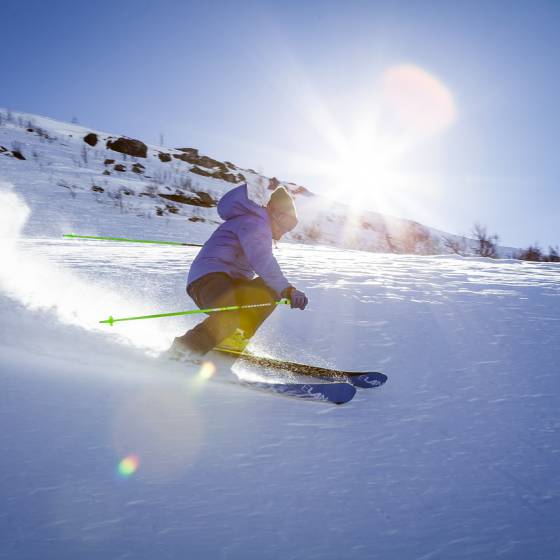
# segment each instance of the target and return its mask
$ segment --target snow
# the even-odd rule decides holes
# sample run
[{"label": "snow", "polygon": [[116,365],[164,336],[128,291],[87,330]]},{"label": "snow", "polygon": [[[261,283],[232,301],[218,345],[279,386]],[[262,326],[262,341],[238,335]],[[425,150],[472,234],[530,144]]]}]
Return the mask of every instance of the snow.
[{"label": "snow", "polygon": [[[1,177],[25,191],[27,201],[33,204],[34,218],[27,223],[25,234],[57,236],[79,230],[81,234],[115,236],[124,229],[134,236],[153,238],[164,226],[169,240],[203,242],[220,221],[215,208],[179,202],[165,197],[178,195],[194,197],[201,192],[216,200],[237,184],[215,176],[203,176],[196,172],[196,167],[206,173],[214,173],[216,169],[179,160],[186,155],[178,149],[147,144],[147,158],[133,157],[106,148],[106,141],[120,136],[31,114],[10,112],[0,108],[0,161]],[[256,172],[223,162],[230,175],[245,178],[251,196],[258,204],[266,204],[273,184],[282,185],[291,191],[296,201],[300,222],[285,240],[378,252],[393,251],[424,254],[449,253],[447,239],[464,242],[465,250],[471,251],[476,242],[403,219],[346,205],[344,201],[318,196],[295,184],[271,179]],[[88,146],[82,139],[93,131],[99,138],[95,147]],[[515,250],[509,247],[499,247],[501,256],[512,256]],[[18,148],[26,160],[13,158],[11,150]],[[172,161],[163,163],[158,156],[163,153],[169,155]],[[139,164],[144,168],[134,173],[134,166]],[[184,240],[185,228],[191,237]]]},{"label": "snow", "polygon": [[[308,294],[311,305],[303,312],[280,306],[257,334],[251,348],[269,355],[348,369],[378,369],[390,377],[384,388],[359,391],[352,402],[340,407],[281,398],[222,382],[190,365],[171,363],[157,356],[175,336],[196,323],[192,316],[100,326],[102,318],[195,308],[184,292],[186,275],[197,248],[63,239],[54,234],[65,222],[108,225],[118,214],[95,202],[85,205],[79,220],[59,197],[41,197],[36,183],[0,184],[0,405],[0,559],[197,558],[250,559],[552,559],[560,556],[560,379],[560,265],[458,257],[379,254],[281,242],[276,254],[288,277]],[[184,223],[127,216],[111,230],[129,238],[147,231],[161,239],[191,240]],[[138,469],[127,477],[118,472],[120,462],[131,455],[138,458]],[[0,172],[13,179],[12,160]]]}]

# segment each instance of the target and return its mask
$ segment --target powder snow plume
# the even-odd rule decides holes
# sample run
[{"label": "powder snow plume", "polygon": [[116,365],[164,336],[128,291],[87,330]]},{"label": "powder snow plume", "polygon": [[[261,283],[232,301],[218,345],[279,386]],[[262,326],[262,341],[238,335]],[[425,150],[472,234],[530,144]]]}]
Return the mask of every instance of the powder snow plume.
[{"label": "powder snow plume", "polygon": [[169,343],[170,333],[165,334],[161,327],[145,321],[130,325],[125,331],[107,331],[110,327],[98,324],[100,319],[105,319],[109,314],[117,312],[135,315],[151,309],[146,302],[136,301],[126,294],[126,287],[121,287],[123,293],[119,293],[119,286],[110,288],[99,283],[94,284],[25,247],[20,233],[32,213],[26,203],[14,190],[10,183],[2,181],[0,187],[0,292],[21,303],[30,310],[47,310],[53,312],[59,321],[92,330],[107,332],[127,343],[153,352],[161,350]]}]

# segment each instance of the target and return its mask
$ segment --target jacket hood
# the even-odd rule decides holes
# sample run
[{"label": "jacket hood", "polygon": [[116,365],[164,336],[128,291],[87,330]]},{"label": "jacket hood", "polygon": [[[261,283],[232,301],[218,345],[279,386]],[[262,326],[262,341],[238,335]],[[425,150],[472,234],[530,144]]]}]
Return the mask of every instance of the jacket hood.
[{"label": "jacket hood", "polygon": [[255,215],[261,218],[267,219],[267,210],[248,198],[247,184],[243,184],[227,192],[220,200],[217,207],[218,215],[224,220],[229,220],[243,215],[250,214]]}]

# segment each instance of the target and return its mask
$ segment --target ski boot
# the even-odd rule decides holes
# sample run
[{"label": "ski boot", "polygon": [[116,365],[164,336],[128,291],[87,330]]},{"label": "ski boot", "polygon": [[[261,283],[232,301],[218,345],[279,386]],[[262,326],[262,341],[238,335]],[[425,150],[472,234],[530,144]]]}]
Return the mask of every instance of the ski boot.
[{"label": "ski boot", "polygon": [[182,341],[180,337],[175,337],[171,346],[163,355],[167,358],[176,361],[187,362],[192,363],[197,365],[201,365],[203,361],[203,356],[193,350]]},{"label": "ski boot", "polygon": [[217,344],[216,350],[220,350],[230,352],[236,354],[242,354],[250,341],[250,339],[246,337],[244,331],[238,327],[235,332],[222,341],[218,346]]}]

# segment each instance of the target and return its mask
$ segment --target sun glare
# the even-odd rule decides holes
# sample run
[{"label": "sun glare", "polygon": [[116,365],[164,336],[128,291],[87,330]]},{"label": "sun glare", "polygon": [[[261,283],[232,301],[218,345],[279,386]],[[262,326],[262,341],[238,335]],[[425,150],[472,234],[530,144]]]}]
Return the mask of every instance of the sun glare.
[{"label": "sun glare", "polygon": [[[369,209],[395,215],[403,215],[403,207],[411,201],[411,192],[415,201],[431,197],[437,188],[437,177],[417,174],[410,168],[410,162],[420,159],[419,153],[456,121],[456,108],[452,93],[439,79],[419,67],[408,64],[391,67],[382,73],[365,106],[352,107],[355,125],[351,131],[341,125],[336,143],[332,145],[333,158],[316,166],[316,171],[320,169],[330,187],[328,195],[359,210]],[[420,161],[420,169],[426,162]],[[332,128],[332,117],[328,124]]]},{"label": "sun glare", "polygon": [[380,204],[385,193],[394,188],[399,170],[399,159],[405,148],[397,139],[383,139],[382,134],[377,134],[375,128],[366,126],[348,139],[345,148],[332,163],[330,171],[331,179],[337,199],[341,199],[340,194],[344,194],[344,199],[347,204],[359,208]]}]

